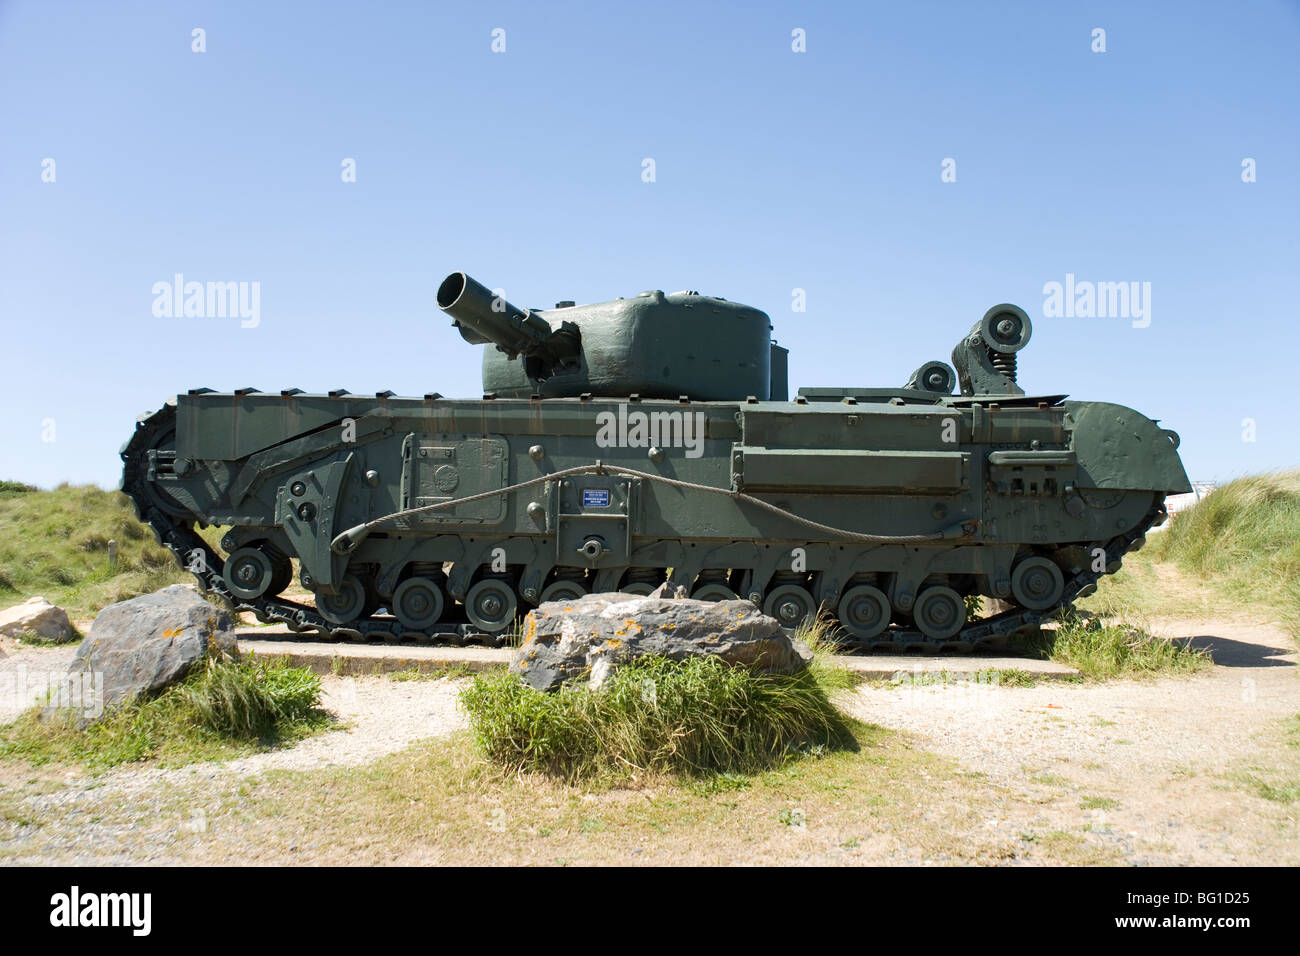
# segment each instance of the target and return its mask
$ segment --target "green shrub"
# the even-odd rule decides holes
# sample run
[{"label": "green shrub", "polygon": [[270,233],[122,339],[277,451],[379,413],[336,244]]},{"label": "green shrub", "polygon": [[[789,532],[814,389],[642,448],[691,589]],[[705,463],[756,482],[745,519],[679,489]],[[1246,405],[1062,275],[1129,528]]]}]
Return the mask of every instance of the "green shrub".
[{"label": "green shrub", "polygon": [[1191,647],[1190,640],[1165,640],[1134,624],[1107,621],[1102,617],[1075,610],[1064,612],[1056,629],[1045,629],[1036,636],[1023,642],[1029,650],[1042,657],[1076,668],[1083,677],[1096,680],[1120,677],[1142,677],[1181,673],[1190,674],[1209,666],[1212,662],[1206,650]]},{"label": "green shrub", "polygon": [[532,689],[510,672],[479,675],[461,695],[479,749],[487,756],[513,770],[541,771],[568,779],[640,771],[666,771],[695,776],[723,773],[749,773],[778,766],[797,753],[855,747],[855,739],[849,721],[830,703],[829,693],[846,685],[852,678],[827,664],[820,652],[811,667],[793,676],[759,674],[727,664],[716,657],[693,657],[680,661],[651,657],[616,668],[600,689],[592,691],[584,682],[571,682],[550,694]]},{"label": "green shrub", "polygon": [[320,678],[308,670],[290,667],[279,661],[264,662],[254,658],[234,660],[214,658],[159,695],[138,698],[110,710],[94,723],[82,729],[71,715],[68,720],[40,720],[38,707],[0,730],[0,757],[21,758],[35,764],[76,761],[92,767],[112,767],[123,763],[155,759],[171,766],[206,759],[220,759],[258,749],[292,742],[330,723],[330,715],[320,708]]},{"label": "green shrub", "polygon": [[198,674],[181,685],[179,689],[201,725],[227,737],[262,740],[276,737],[280,727],[310,719],[320,704],[321,681],[318,676],[306,669],[266,665],[254,658],[238,661],[210,658]]}]

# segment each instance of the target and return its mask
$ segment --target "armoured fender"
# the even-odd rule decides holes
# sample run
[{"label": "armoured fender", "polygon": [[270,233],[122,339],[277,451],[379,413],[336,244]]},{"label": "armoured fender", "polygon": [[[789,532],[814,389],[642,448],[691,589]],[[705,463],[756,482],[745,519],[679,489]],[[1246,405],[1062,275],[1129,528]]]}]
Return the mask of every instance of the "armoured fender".
[{"label": "armoured fender", "polygon": [[1096,402],[1065,402],[1065,427],[1072,432],[1072,441],[1078,464],[1078,487],[1153,491],[1167,494],[1186,493],[1192,489],[1177,451],[1176,436],[1134,410],[1120,405]]}]

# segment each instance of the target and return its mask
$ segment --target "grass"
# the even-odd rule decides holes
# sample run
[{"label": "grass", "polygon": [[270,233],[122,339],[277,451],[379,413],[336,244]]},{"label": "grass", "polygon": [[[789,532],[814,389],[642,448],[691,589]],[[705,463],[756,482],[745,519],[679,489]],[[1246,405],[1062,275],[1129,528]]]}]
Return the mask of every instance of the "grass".
[{"label": "grass", "polygon": [[1282,722],[1280,737],[1281,748],[1276,754],[1276,758],[1268,767],[1257,763],[1228,775],[1236,784],[1264,799],[1283,804],[1292,804],[1300,801],[1300,751],[1300,715],[1296,715]]},{"label": "grass", "polygon": [[1215,489],[1194,507],[1176,517],[1155,542],[1154,556],[1177,564],[1180,570],[1208,579],[1243,603],[1265,604],[1280,610],[1292,631],[1300,631],[1300,469],[1241,478]]},{"label": "grass", "polygon": [[42,637],[39,633],[32,631],[24,631],[17,634],[14,639],[21,643],[29,646],[44,647],[58,647],[77,642],[84,637],[74,626],[72,630],[73,637],[66,641],[57,641]]},{"label": "grass", "polygon": [[1212,666],[1212,660],[1206,651],[1192,647],[1189,641],[1167,640],[1152,634],[1139,625],[1072,609],[1063,615],[1055,629],[1043,629],[1038,635],[1020,641],[1028,653],[1075,668],[1085,680],[1102,680],[1118,678],[1140,678],[1192,674]]},{"label": "grass", "polygon": [[1118,801],[1111,798],[1101,797],[1086,797],[1079,803],[1080,809],[1087,810],[1099,809],[1100,810],[1111,810],[1116,809],[1119,805]]},{"label": "grass", "polygon": [[876,688],[897,688],[942,687],[958,685],[984,687],[1031,687],[1043,682],[1041,676],[1019,668],[982,668],[974,672],[944,670],[940,671],[901,671],[890,677],[866,678],[865,683]]},{"label": "grass", "polygon": [[[1272,472],[1244,477],[1216,488],[1192,507],[1171,519],[1168,527],[1148,537],[1148,543],[1140,554],[1125,558],[1125,569],[1102,585],[1102,594],[1118,604],[1143,607],[1148,614],[1185,613],[1199,614],[1222,608],[1223,597],[1239,607],[1265,607],[1276,612],[1294,637],[1300,637],[1300,470]],[[1205,582],[1216,602],[1185,593],[1162,593],[1159,563],[1171,564],[1193,580]]]},{"label": "grass", "polygon": [[830,702],[830,695],[853,684],[852,674],[826,660],[825,637],[827,621],[803,628],[799,635],[815,650],[813,665],[796,675],[761,674],[729,665],[715,657],[693,657],[678,661],[649,657],[618,667],[600,689],[593,691],[582,682],[570,682],[552,694],[534,690],[509,671],[478,675],[461,696],[478,747],[485,756],[513,772],[542,772],[566,779],[621,778],[630,774],[668,772],[694,777],[731,773],[750,774],[777,767],[799,754],[856,747],[852,724]]},{"label": "grass", "polygon": [[[40,594],[66,610],[72,618],[88,618],[105,606],[173,584],[193,581],[193,576],[178,567],[169,551],[155,543],[151,531],[137,520],[126,496],[95,487],[62,485],[46,492],[15,482],[0,482],[0,607]],[[202,532],[212,545],[219,541],[222,529],[210,528]],[[117,564],[109,562],[109,541],[117,541]]]},{"label": "grass", "polygon": [[41,719],[39,706],[0,730],[0,758],[25,760],[36,766],[48,763],[79,763],[94,770],[151,759],[169,767],[201,760],[218,760],[296,741],[329,723],[331,718],[320,707],[321,679],[306,669],[287,667],[282,661],[263,661],[251,656],[240,660],[210,658],[181,682],[154,696],[138,698],[109,711],[102,719],[81,730],[71,719]]}]

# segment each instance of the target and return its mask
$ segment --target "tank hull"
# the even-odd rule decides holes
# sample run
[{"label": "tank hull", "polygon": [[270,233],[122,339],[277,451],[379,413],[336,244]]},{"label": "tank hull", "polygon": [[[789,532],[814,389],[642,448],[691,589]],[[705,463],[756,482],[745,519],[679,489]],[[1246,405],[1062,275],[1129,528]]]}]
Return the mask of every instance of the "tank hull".
[{"label": "tank hull", "polygon": [[[748,597],[790,625],[819,610],[838,619],[847,638],[865,645],[926,643],[970,647],[1036,624],[1109,573],[1163,515],[1163,497],[1189,489],[1171,434],[1123,406],[1020,396],[985,401],[900,388],[810,400],[712,402],[574,398],[454,400],[289,393],[190,393],[145,419],[124,449],[124,488],[160,537],[209,589],[238,606],[300,629],[344,637],[435,639],[439,635],[498,635],[538,600],[590,591],[646,591],[664,581],[705,597]],[[952,598],[994,597],[1014,607],[993,618],[968,622]],[[281,599],[289,560],[295,560],[316,607]],[[218,556],[191,529],[195,523],[230,527]],[[365,533],[341,549],[339,536],[359,527]]]}]

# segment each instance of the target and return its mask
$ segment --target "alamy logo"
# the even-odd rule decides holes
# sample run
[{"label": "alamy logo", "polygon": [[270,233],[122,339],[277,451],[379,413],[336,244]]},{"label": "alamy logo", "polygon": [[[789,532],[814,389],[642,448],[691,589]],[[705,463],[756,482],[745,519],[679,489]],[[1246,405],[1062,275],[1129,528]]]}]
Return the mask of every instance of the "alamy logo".
[{"label": "alamy logo", "polygon": [[96,719],[104,713],[104,675],[101,671],[65,673],[60,671],[42,672],[29,672],[26,664],[19,664],[16,668],[0,674],[0,700],[5,700],[20,708],[30,707],[34,702],[44,702],[48,707],[80,713],[85,719]]},{"label": "alamy logo", "polygon": [[647,412],[639,410],[629,411],[627,405],[620,404],[617,415],[611,411],[600,412],[596,419],[597,427],[596,444],[602,448],[641,448],[646,447],[686,449],[686,458],[702,457],[705,426],[705,416],[703,412],[663,411]]},{"label": "alamy logo", "polygon": [[256,328],[260,323],[260,281],[202,282],[194,281],[186,282],[182,274],[175,274],[172,282],[162,281],[154,283],[151,291],[155,297],[152,308],[153,316],[160,318],[182,317],[191,318],[212,318],[239,317],[241,328]]},{"label": "alamy logo", "polygon": [[1043,286],[1044,303],[1043,312],[1044,317],[1117,318],[1131,318],[1133,328],[1147,328],[1151,322],[1151,282],[1106,282],[1076,281],[1074,273],[1067,273],[1064,283],[1050,281]]},{"label": "alamy logo", "polygon": [[73,885],[69,893],[56,893],[51,898],[50,924],[55,927],[130,927],[136,937],[148,936],[151,931],[151,893],[81,893],[78,886]]}]

